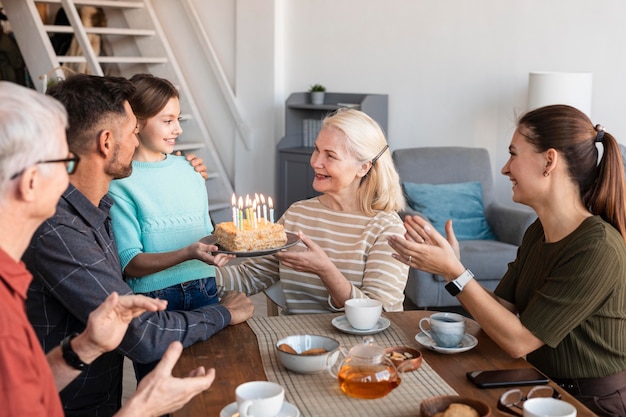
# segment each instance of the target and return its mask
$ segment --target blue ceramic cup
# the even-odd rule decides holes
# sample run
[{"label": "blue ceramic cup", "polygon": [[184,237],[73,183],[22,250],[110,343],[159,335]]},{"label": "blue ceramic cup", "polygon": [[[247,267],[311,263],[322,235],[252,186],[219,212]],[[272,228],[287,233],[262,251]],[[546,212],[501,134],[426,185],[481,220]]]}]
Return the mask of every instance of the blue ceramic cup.
[{"label": "blue ceramic cup", "polygon": [[[437,346],[444,348],[454,348],[459,347],[465,334],[465,317],[459,314],[443,312],[441,313],[433,313],[430,317],[420,319],[419,326],[422,332],[430,337],[435,342]],[[423,324],[429,322],[429,329],[425,328]]]}]

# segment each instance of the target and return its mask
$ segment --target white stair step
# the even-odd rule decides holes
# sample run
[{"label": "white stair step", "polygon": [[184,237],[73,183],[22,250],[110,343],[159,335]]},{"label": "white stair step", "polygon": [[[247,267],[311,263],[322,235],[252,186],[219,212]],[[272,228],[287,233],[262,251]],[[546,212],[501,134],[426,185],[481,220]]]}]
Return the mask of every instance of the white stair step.
[{"label": "white stair step", "polygon": [[[168,62],[167,58],[163,57],[130,57],[108,56],[98,56],[96,60],[100,63],[107,63],[132,64],[136,63],[141,64],[164,64]],[[86,58],[82,56],[57,56],[58,61],[61,63],[79,63],[86,62]]]},{"label": "white stair step", "polygon": [[[132,1],[100,0],[74,0],[74,4],[78,5],[82,5],[100,7],[123,8],[143,8],[144,6],[143,2],[139,1]],[[36,0],[40,3],[61,4],[61,0]]]},{"label": "white stair step", "polygon": [[[123,36],[155,36],[156,34],[155,30],[143,29],[117,28],[104,27],[84,27],[86,34],[110,35]],[[49,33],[74,33],[72,26],[60,25],[44,25],[44,29]]]}]

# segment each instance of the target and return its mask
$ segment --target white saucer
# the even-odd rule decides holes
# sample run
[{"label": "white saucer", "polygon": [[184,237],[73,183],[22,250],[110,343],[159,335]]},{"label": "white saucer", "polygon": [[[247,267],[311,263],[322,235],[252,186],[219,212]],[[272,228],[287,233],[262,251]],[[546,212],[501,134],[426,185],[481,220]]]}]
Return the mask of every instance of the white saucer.
[{"label": "white saucer", "polygon": [[428,348],[437,352],[448,354],[458,353],[467,351],[473,348],[478,344],[478,340],[473,336],[466,333],[463,338],[459,346],[454,348],[445,348],[437,346],[435,342],[427,335],[420,331],[415,337],[416,341],[422,345]]},{"label": "white saucer", "polygon": [[366,335],[375,334],[383,331],[390,326],[390,321],[383,317],[379,318],[378,322],[372,329],[362,330],[356,329],[352,327],[348,321],[346,316],[342,315],[333,319],[332,324],[335,328],[345,333],[357,335]]},{"label": "white saucer", "polygon": [[[285,401],[282,408],[280,412],[276,417],[299,417],[300,413],[297,407]],[[220,414],[220,417],[239,417],[238,407],[236,401],[223,408]]]}]

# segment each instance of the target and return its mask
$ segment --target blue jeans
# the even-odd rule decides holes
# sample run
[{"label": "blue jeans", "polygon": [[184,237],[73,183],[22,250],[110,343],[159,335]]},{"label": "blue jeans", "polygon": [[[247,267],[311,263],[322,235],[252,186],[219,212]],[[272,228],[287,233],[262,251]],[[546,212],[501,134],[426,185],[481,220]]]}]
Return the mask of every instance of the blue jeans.
[{"label": "blue jeans", "polygon": [[162,289],[142,294],[149,297],[162,299],[168,301],[167,311],[179,310],[188,311],[212,304],[216,304],[219,302],[215,279],[215,277],[210,277],[189,281]]},{"label": "blue jeans", "polygon": [[[162,299],[168,301],[167,311],[177,310],[187,311],[196,309],[207,305],[220,303],[216,286],[215,277],[209,277],[190,281],[168,287],[163,289],[145,293],[142,294],[149,297]],[[158,361],[150,363],[142,363],[134,362],[134,367],[137,381],[139,381],[145,376],[157,365]]]}]

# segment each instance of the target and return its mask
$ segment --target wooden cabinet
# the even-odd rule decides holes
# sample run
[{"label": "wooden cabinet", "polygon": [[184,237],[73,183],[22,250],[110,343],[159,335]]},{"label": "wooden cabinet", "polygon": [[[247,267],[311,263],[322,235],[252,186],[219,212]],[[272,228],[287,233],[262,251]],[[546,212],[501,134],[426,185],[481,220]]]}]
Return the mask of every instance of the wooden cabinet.
[{"label": "wooden cabinet", "polygon": [[342,107],[351,107],[361,110],[369,115],[380,124],[383,130],[387,133],[388,113],[388,96],[379,94],[326,93],[324,103],[320,105],[311,105],[309,93],[304,92],[290,94],[285,105],[285,135],[278,144],[277,200],[276,209],[277,219],[294,202],[313,197],[318,194],[312,187],[313,171],[310,165],[310,158],[321,120],[328,114]]}]

